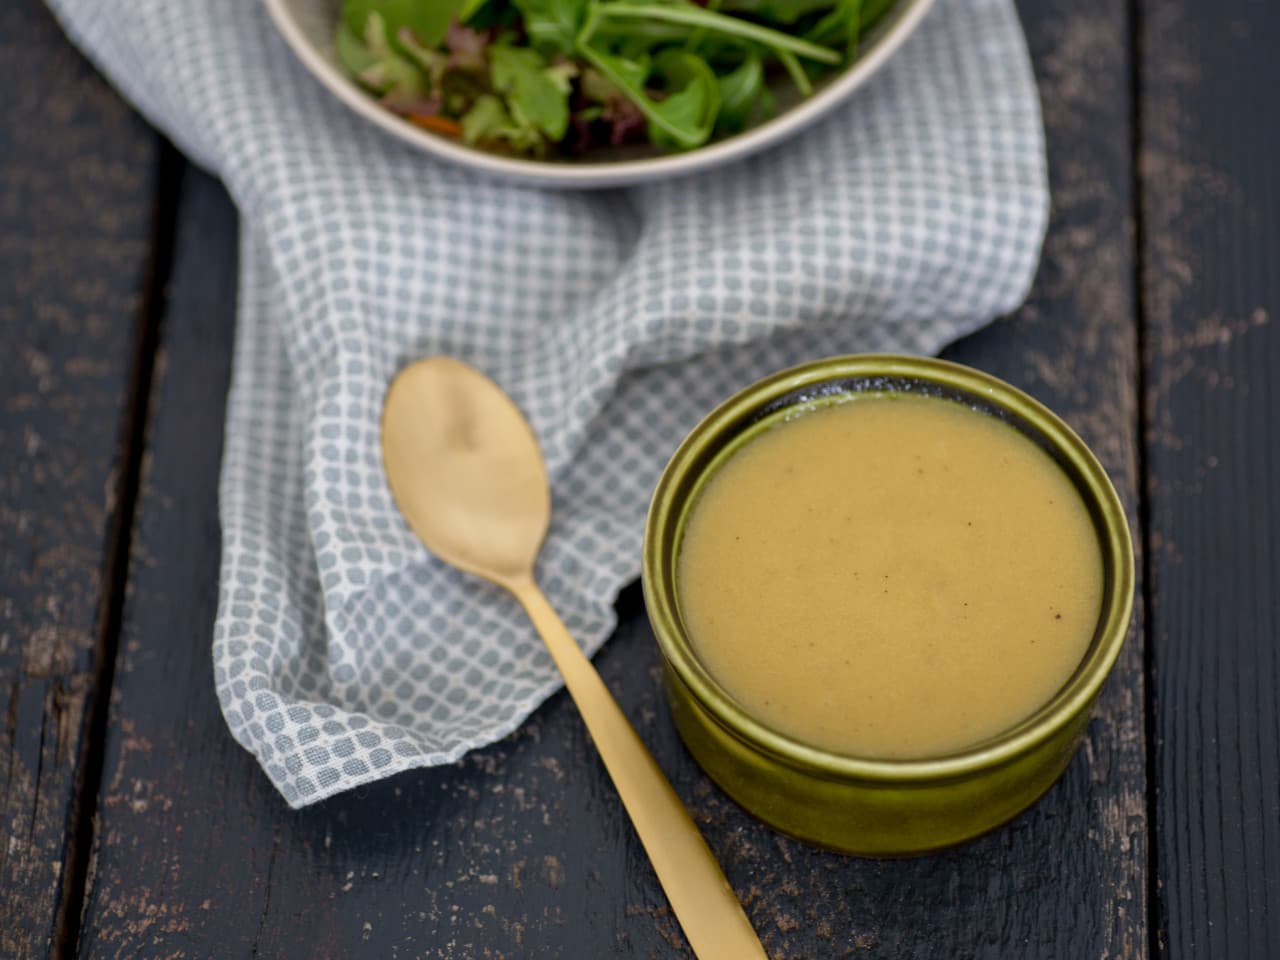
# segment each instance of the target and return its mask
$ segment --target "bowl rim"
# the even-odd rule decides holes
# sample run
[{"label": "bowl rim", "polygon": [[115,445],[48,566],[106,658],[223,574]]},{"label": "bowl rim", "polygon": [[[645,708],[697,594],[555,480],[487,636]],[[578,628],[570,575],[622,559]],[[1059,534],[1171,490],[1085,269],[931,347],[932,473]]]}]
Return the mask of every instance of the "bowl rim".
[{"label": "bowl rim", "polygon": [[619,161],[566,163],[503,157],[414,126],[384,108],[324,56],[309,39],[293,15],[289,0],[263,0],[271,22],[304,67],[346,106],[400,140],[443,159],[492,175],[524,183],[563,188],[605,188],[694,173],[765,149],[822,117],[867,81],[911,35],[932,6],[935,0],[898,0],[870,46],[830,84],[766,122],[744,132],[683,153]]},{"label": "bowl rim", "polygon": [[[654,491],[645,527],[641,576],[646,607],[664,660],[692,697],[716,723],[737,740],[799,770],[835,779],[896,783],[957,779],[1010,763],[1034,750],[1090,708],[1114,664],[1129,630],[1134,600],[1135,569],[1131,536],[1124,508],[1104,468],[1079,436],[1048,407],[1004,381],[971,367],[934,358],[883,354],[862,354],[824,358],[779,371],[742,389],[716,407],[684,439],[665,468]],[[909,759],[874,759],[841,754],[797,740],[761,722],[746,711],[716,682],[694,653],[677,609],[674,585],[676,535],[691,493],[713,458],[726,431],[792,394],[836,380],[906,378],[976,396],[1018,419],[1071,465],[1079,478],[1076,488],[1099,522],[1099,546],[1114,575],[1104,585],[1099,629],[1079,666],[1054,697],[1018,725],[975,746],[940,757]]]}]

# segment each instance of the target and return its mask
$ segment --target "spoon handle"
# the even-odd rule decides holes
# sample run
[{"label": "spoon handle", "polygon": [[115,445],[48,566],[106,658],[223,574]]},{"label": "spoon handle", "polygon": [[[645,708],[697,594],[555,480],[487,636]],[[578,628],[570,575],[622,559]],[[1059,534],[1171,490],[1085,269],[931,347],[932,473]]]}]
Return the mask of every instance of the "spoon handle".
[{"label": "spoon handle", "polygon": [[513,583],[509,587],[523,605],[556,664],[615,785],[688,940],[699,960],[768,960],[764,951],[734,892],[680,799],[593,667],[535,583],[530,579]]}]

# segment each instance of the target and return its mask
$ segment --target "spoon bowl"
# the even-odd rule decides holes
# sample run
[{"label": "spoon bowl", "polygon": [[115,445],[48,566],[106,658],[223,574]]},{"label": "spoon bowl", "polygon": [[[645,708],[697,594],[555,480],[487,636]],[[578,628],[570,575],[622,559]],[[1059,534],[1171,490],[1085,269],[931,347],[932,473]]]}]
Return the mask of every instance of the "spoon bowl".
[{"label": "spoon bowl", "polygon": [[516,406],[493,382],[470,366],[451,358],[435,357],[410,365],[392,383],[385,398],[382,422],[383,459],[391,492],[412,529],[436,556],[454,566],[506,586],[530,572],[550,521],[550,495],[545,465],[532,430]]}]

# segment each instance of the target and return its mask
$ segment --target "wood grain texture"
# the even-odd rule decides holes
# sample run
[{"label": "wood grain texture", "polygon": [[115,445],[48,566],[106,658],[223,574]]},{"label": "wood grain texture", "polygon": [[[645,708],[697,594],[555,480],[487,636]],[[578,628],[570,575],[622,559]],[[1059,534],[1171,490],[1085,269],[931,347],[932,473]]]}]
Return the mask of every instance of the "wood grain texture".
[{"label": "wood grain texture", "polygon": [[1280,10],[1275,4],[1234,0],[1208,6],[1183,0],[1141,3],[1142,291],[1147,323],[1145,345],[1151,613],[1160,925],[1163,953],[1171,957],[1273,958],[1280,955],[1280,548],[1280,457],[1276,453],[1280,415],[1280,167],[1280,135],[1275,94],[1280,88]]},{"label": "wood grain texture", "polygon": [[53,938],[69,844],[76,828],[75,786],[83,770],[84,736],[96,669],[95,645],[104,626],[104,571],[110,567],[119,502],[123,428],[129,405],[137,326],[148,273],[157,140],[69,45],[38,0],[12,0],[0,6],[0,71],[7,79],[0,100],[0,446],[7,452],[0,473],[0,825],[0,957],[43,957]]},{"label": "wood grain texture", "polygon": [[[570,702],[559,694],[508,740],[442,769],[412,773],[291,813],[224,729],[214,696],[208,652],[217,577],[216,472],[234,304],[234,211],[212,182],[193,174],[184,190],[161,376],[152,403],[151,438],[106,758],[98,840],[80,947],[87,957],[412,957],[433,958],[689,956],[688,949]],[[1128,643],[1079,757],[1047,798],[1012,824],[957,850],[908,862],[859,860],[811,849],[756,824],[707,781],[679,744],[662,698],[654,643],[635,587],[619,600],[619,629],[596,664],[703,828],[773,957],[1141,957],[1147,953],[1145,790],[1140,633]],[[1018,316],[962,344],[951,355],[1003,375],[1056,406],[1096,446],[1132,512],[1136,499],[1136,341],[1129,211],[1132,170],[1125,131],[1129,113],[1126,7],[1121,1],[1056,2],[1024,9],[1046,107],[1056,197],[1052,229],[1035,294]]]}]

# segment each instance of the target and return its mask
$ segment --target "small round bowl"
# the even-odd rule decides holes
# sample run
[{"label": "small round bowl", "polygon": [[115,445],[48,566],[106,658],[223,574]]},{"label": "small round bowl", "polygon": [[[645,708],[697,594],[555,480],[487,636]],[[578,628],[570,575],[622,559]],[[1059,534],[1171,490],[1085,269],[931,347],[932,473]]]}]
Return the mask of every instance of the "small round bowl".
[{"label": "small round bowl", "polygon": [[[664,660],[668,701],[678,732],[701,767],[740,805],[773,827],[803,840],[843,852],[872,856],[915,855],[962,842],[1008,821],[1036,801],[1062,774],[1086,727],[1092,707],[1126,637],[1132,611],[1134,576],[1132,544],[1123,509],[1103,468],[1078,436],[1046,407],[1006,383],[970,368],[934,359],[869,355],[831,358],[786,370],[753,384],[720,405],[693,430],[675,453],[656,487],[646,524],[642,574],[645,601]],[[792,739],[755,718],[717,683],[699,659],[680,614],[676,578],[684,521],[718,454],[759,421],[789,407],[805,407],[847,393],[903,391],[944,398],[1003,420],[1037,443],[1058,463],[1079,492],[1094,522],[1103,564],[1103,596],[1094,637],[1076,671],[1047,703],[1012,729],[963,751],[927,759],[889,760],[842,755]]]},{"label": "small round bowl", "polygon": [[[379,127],[427,153],[491,175],[547,187],[570,188],[606,188],[688,174],[739,159],[783,140],[817,120],[844,101],[880,68],[921,22],[934,0],[899,0],[860,43],[860,52],[855,61],[806,99],[792,102],[769,121],[734,136],[680,154],[630,148],[603,149],[586,160],[539,160],[502,156],[417,127],[386,109],[345,73],[337,61],[333,41],[341,0],[262,0],[274,25],[305,68],[344,104]],[[773,86],[780,104],[794,99],[784,76]]]}]

